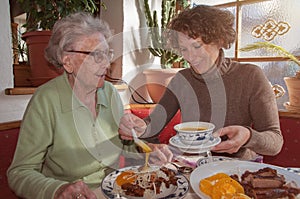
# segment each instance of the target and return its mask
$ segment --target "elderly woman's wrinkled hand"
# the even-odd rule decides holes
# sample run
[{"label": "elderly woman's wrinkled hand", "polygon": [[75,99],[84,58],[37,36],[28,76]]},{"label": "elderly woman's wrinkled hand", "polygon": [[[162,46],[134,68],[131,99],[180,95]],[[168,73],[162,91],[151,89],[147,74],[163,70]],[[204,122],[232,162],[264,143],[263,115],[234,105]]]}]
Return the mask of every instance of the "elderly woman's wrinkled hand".
[{"label": "elderly woman's wrinkled hand", "polygon": [[138,137],[142,134],[143,134],[146,128],[146,123],[142,119],[135,115],[130,113],[127,113],[121,118],[119,126],[119,133],[121,138],[125,140],[132,140],[132,133],[131,129],[135,129],[136,132]]},{"label": "elderly woman's wrinkled hand", "polygon": [[251,133],[250,130],[245,127],[241,126],[236,125],[232,126],[228,126],[220,129],[216,132],[214,134],[215,137],[219,137],[226,136],[228,139],[213,147],[212,150],[213,151],[219,153],[224,153],[224,152],[232,154],[232,153],[236,153],[250,138],[251,137]]},{"label": "elderly woman's wrinkled hand", "polygon": [[89,189],[87,185],[82,181],[76,181],[78,182],[70,183],[66,184],[61,186],[56,192],[54,198],[55,199],[97,199],[97,197],[93,191]]},{"label": "elderly woman's wrinkled hand", "polygon": [[169,148],[168,145],[164,144],[158,144],[148,143],[148,144],[151,148],[153,152],[151,152],[150,157],[150,162],[156,165],[162,165],[166,163],[171,162],[173,158],[173,154]]}]

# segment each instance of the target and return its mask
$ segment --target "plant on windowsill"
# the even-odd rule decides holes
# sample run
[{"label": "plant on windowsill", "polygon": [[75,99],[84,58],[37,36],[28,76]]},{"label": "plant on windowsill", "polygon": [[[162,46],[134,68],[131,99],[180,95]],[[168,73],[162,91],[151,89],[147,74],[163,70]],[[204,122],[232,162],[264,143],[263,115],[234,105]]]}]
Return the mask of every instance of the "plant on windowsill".
[{"label": "plant on windowsill", "polygon": [[285,103],[287,109],[294,112],[300,112],[300,63],[299,59],[282,47],[269,42],[257,42],[255,43],[246,45],[246,46],[238,50],[245,52],[251,51],[259,49],[265,49],[271,52],[274,52],[278,54],[288,58],[289,60],[293,62],[299,66],[299,70],[296,71],[295,76],[289,77],[284,77],[284,80],[286,84],[288,90],[289,96],[289,102]]},{"label": "plant on windowsill", "polygon": [[157,11],[155,10],[151,13],[149,5],[148,0],[144,0],[144,3],[146,22],[149,29],[150,37],[150,45],[148,48],[151,53],[155,56],[160,58],[161,68],[165,69],[166,68],[172,68],[174,62],[181,62],[183,67],[188,67],[187,63],[182,57],[177,54],[171,49],[167,48],[166,39],[163,34],[167,27],[167,25],[176,14],[177,10],[176,9],[176,3],[182,4],[180,6],[184,8],[188,7],[188,0],[162,0],[161,7],[161,21],[160,28],[158,22]]},{"label": "plant on windowsill", "polygon": [[30,75],[30,67],[27,63],[27,47],[25,42],[21,40],[20,36],[22,35],[21,31],[18,27],[18,23],[11,23],[12,46],[13,54],[13,79],[14,87],[26,87],[31,86],[31,82],[29,81]]},{"label": "plant on windowsill", "polygon": [[44,57],[44,50],[47,45],[51,35],[51,30],[57,20],[72,13],[79,11],[84,11],[93,13],[97,13],[97,12],[101,6],[105,8],[104,4],[97,0],[85,0],[87,1],[77,0],[68,1],[62,0],[17,0],[21,8],[26,14],[26,22],[23,26],[26,28],[26,32],[22,35],[22,39],[26,41],[28,49],[28,61],[31,68],[31,78],[32,86],[38,86],[59,75],[62,73],[62,69],[58,69],[52,65],[48,63]]},{"label": "plant on windowsill", "polygon": [[15,64],[19,64],[19,60],[22,63],[26,63],[27,61],[28,50],[27,47],[26,43],[21,41],[20,36],[22,33],[18,29],[18,25],[17,23],[13,23],[11,24],[12,34],[12,40],[13,58],[13,63]]},{"label": "plant on windowsill", "polygon": [[149,30],[149,34],[150,44],[148,47],[148,49],[152,55],[160,58],[160,63],[161,69],[148,69],[143,72],[146,78],[147,84],[147,89],[150,96],[153,102],[156,103],[158,102],[165,90],[166,86],[177,72],[183,68],[189,67],[188,63],[180,56],[167,46],[166,39],[164,36],[164,32],[167,27],[167,25],[176,14],[177,10],[176,8],[176,4],[183,8],[188,7],[188,0],[161,0],[161,20],[159,25],[158,21],[157,10],[150,11],[150,9],[148,0],[144,0],[144,4],[146,23]]}]

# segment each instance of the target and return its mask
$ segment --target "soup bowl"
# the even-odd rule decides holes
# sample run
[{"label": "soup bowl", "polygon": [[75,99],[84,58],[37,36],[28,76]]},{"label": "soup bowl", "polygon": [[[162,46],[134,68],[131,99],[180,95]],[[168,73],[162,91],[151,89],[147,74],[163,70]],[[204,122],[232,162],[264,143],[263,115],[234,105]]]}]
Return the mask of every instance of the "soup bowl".
[{"label": "soup bowl", "polygon": [[174,126],[175,131],[176,131],[180,141],[184,144],[189,145],[201,145],[207,142],[212,135],[215,125],[211,123],[207,122],[196,121],[194,122],[186,122],[180,123]]}]

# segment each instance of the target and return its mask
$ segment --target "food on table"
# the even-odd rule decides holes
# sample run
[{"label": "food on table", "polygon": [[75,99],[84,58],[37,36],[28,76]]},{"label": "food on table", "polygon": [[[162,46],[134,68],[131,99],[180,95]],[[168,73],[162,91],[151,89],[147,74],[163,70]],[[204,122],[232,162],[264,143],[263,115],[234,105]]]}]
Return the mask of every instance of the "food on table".
[{"label": "food on table", "polygon": [[207,195],[212,199],[277,199],[293,199],[300,198],[300,190],[295,183],[291,182],[287,183],[284,176],[277,173],[277,170],[269,167],[266,167],[253,172],[245,171],[240,177],[236,174],[228,176],[230,175],[223,173],[218,173],[209,177],[205,178],[200,181],[199,187],[202,192]]},{"label": "food on table", "polygon": [[138,197],[149,198],[154,198],[152,197],[160,193],[164,190],[170,189],[174,189],[177,185],[177,180],[176,173],[172,170],[165,167],[162,167],[157,170],[142,171],[142,172],[130,170],[124,171],[116,178],[115,183],[115,188],[117,193],[121,193],[123,195]]},{"label": "food on table", "polygon": [[240,198],[246,198],[248,197],[244,195],[244,189],[239,182],[238,182],[225,173],[218,173],[216,174],[211,176],[203,179],[200,181],[199,187],[202,192],[209,196],[213,199],[220,199],[224,198],[224,199],[236,197],[237,199]]},{"label": "food on table", "polygon": [[178,136],[181,143],[188,146],[201,146],[209,141],[212,136],[213,131],[215,127],[215,125],[211,123],[205,122],[195,121],[197,122],[184,122],[174,125],[174,129],[177,133],[176,137],[177,136]]},{"label": "food on table", "polygon": [[178,130],[185,131],[200,131],[207,130],[207,128],[203,127],[183,127]]},{"label": "food on table", "polygon": [[[246,171],[241,175],[240,182],[244,188],[246,195],[247,195],[255,199],[267,199],[286,198],[293,199],[300,195],[300,190],[297,186],[292,184],[292,182],[286,183],[285,176],[278,174],[276,170],[268,167],[266,167],[253,172]],[[231,176],[238,180],[238,175]]]}]

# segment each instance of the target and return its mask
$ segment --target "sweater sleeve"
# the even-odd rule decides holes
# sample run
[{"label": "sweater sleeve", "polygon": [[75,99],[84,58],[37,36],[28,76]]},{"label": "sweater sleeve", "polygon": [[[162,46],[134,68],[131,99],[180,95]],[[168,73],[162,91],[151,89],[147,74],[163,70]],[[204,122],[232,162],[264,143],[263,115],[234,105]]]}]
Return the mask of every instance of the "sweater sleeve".
[{"label": "sweater sleeve", "polygon": [[251,73],[250,82],[251,82],[249,90],[250,99],[249,104],[249,108],[253,123],[252,127],[248,128],[251,132],[251,137],[245,146],[259,154],[264,155],[274,155],[278,154],[281,150],[283,143],[283,138],[281,133],[279,119],[278,110],[274,93],[270,86],[269,82],[265,76],[260,68],[256,67]]},{"label": "sweater sleeve", "polygon": [[180,88],[180,86],[176,86],[177,82],[178,84],[178,79],[176,74],[175,76],[171,81],[167,87],[164,94],[151,113],[148,117],[144,118],[145,123],[146,121],[147,127],[146,131],[143,135],[142,138],[146,138],[153,137],[159,134],[162,129],[167,125],[177,112],[179,108],[179,104],[176,96],[174,93],[174,88]]},{"label": "sweater sleeve", "polygon": [[23,198],[40,199],[53,197],[56,190],[63,184],[67,183],[67,182],[45,177],[41,172],[46,153],[46,149],[50,144],[52,139],[52,130],[51,123],[48,119],[47,115],[44,101],[38,96],[33,96],[25,113],[20,130],[19,137],[13,161],[7,172],[9,186],[14,190],[17,195]]}]

